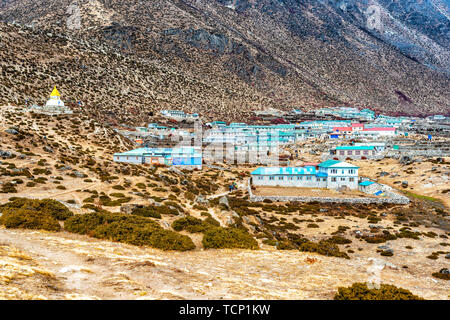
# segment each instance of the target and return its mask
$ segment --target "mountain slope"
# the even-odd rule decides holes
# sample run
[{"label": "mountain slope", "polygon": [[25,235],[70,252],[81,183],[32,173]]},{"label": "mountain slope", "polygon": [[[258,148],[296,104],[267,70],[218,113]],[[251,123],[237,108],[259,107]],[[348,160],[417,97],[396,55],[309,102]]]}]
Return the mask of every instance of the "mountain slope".
[{"label": "mountain slope", "polygon": [[[251,110],[273,107],[284,109],[302,106],[344,105],[367,106],[375,110],[393,114],[412,114],[449,113],[449,34],[448,3],[444,1],[424,0],[419,7],[415,1],[356,1],[228,0],[206,1],[156,0],[151,2],[116,0],[79,1],[74,10],[72,1],[14,0],[4,2],[0,7],[0,20],[30,25],[39,30],[55,30],[64,35],[69,34],[68,43],[88,43],[92,48],[101,47],[136,62],[124,67],[131,74],[141,75],[149,66],[171,70],[177,77],[167,80],[164,73],[151,74],[152,81],[123,79],[112,76],[108,80],[96,79],[97,85],[110,87],[110,91],[120,95],[122,85],[139,88],[138,93],[126,94],[107,105],[103,97],[91,98],[86,90],[67,86],[65,90],[71,99],[84,99],[95,107],[119,113],[130,104],[137,107],[137,114],[168,107],[195,110],[211,118],[241,119]],[[369,10],[375,5],[380,15],[380,23],[373,28],[367,21],[375,14]],[[59,60],[59,47],[47,48]],[[76,28],[76,9],[80,11],[80,29]],[[26,83],[41,93],[40,83]],[[107,62],[104,66],[106,75],[114,74]],[[34,92],[15,92],[14,96],[26,94],[37,98]],[[52,67],[59,76],[65,70]],[[161,94],[161,87],[154,84],[161,83],[167,93]],[[91,75],[84,73],[85,80],[90,79]]]}]

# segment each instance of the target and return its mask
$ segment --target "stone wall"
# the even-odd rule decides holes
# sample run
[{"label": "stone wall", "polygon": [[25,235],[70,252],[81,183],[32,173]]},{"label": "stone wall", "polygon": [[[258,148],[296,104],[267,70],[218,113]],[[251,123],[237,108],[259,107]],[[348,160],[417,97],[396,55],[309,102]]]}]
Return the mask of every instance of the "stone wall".
[{"label": "stone wall", "polygon": [[387,197],[379,198],[345,198],[323,197],[307,197],[285,196],[255,196],[251,189],[251,183],[249,179],[248,184],[249,201],[254,202],[261,202],[267,199],[276,202],[315,202],[315,201],[323,203],[339,203],[362,204],[381,204],[385,203],[398,204],[409,204],[410,200],[406,197],[392,191],[392,189],[388,186],[380,184],[381,188],[379,189],[383,190]]}]

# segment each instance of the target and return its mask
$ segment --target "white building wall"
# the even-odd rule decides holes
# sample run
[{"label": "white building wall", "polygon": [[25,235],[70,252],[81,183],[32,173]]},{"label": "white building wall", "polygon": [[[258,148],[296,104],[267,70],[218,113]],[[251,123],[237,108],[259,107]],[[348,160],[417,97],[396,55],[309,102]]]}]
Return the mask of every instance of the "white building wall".
[{"label": "white building wall", "polygon": [[[353,190],[358,190],[358,169],[340,168],[325,168],[328,172],[327,188],[332,189],[336,189],[345,185],[349,188]],[[351,177],[354,181],[349,181]]]},{"label": "white building wall", "polygon": [[127,163],[138,164],[142,164],[143,162],[143,157],[141,156],[130,155],[128,156],[114,156],[114,161],[117,162]]},{"label": "white building wall", "polygon": [[313,175],[292,175],[276,176],[278,175],[270,176],[258,176],[256,175],[252,177],[252,184],[256,186],[268,186],[291,187],[318,188],[327,188],[327,183],[326,179],[317,177]]}]

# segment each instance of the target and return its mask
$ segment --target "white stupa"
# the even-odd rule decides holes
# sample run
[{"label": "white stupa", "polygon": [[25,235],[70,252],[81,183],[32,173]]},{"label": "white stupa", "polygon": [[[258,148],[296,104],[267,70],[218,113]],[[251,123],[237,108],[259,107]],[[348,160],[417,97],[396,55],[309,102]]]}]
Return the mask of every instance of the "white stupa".
[{"label": "white stupa", "polygon": [[69,108],[65,106],[64,102],[61,99],[60,93],[59,92],[55,86],[50,96],[50,98],[47,102],[43,109],[44,113],[63,114],[72,113],[72,112]]}]

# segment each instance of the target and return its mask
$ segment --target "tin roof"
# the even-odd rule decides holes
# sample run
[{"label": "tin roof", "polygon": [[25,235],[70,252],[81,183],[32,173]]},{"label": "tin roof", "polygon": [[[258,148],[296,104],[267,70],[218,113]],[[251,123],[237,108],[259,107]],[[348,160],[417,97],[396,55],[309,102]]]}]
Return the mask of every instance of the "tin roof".
[{"label": "tin roof", "polygon": [[315,168],[313,167],[307,167],[309,168],[301,167],[261,167],[250,173],[253,175],[315,175],[317,172]]}]

